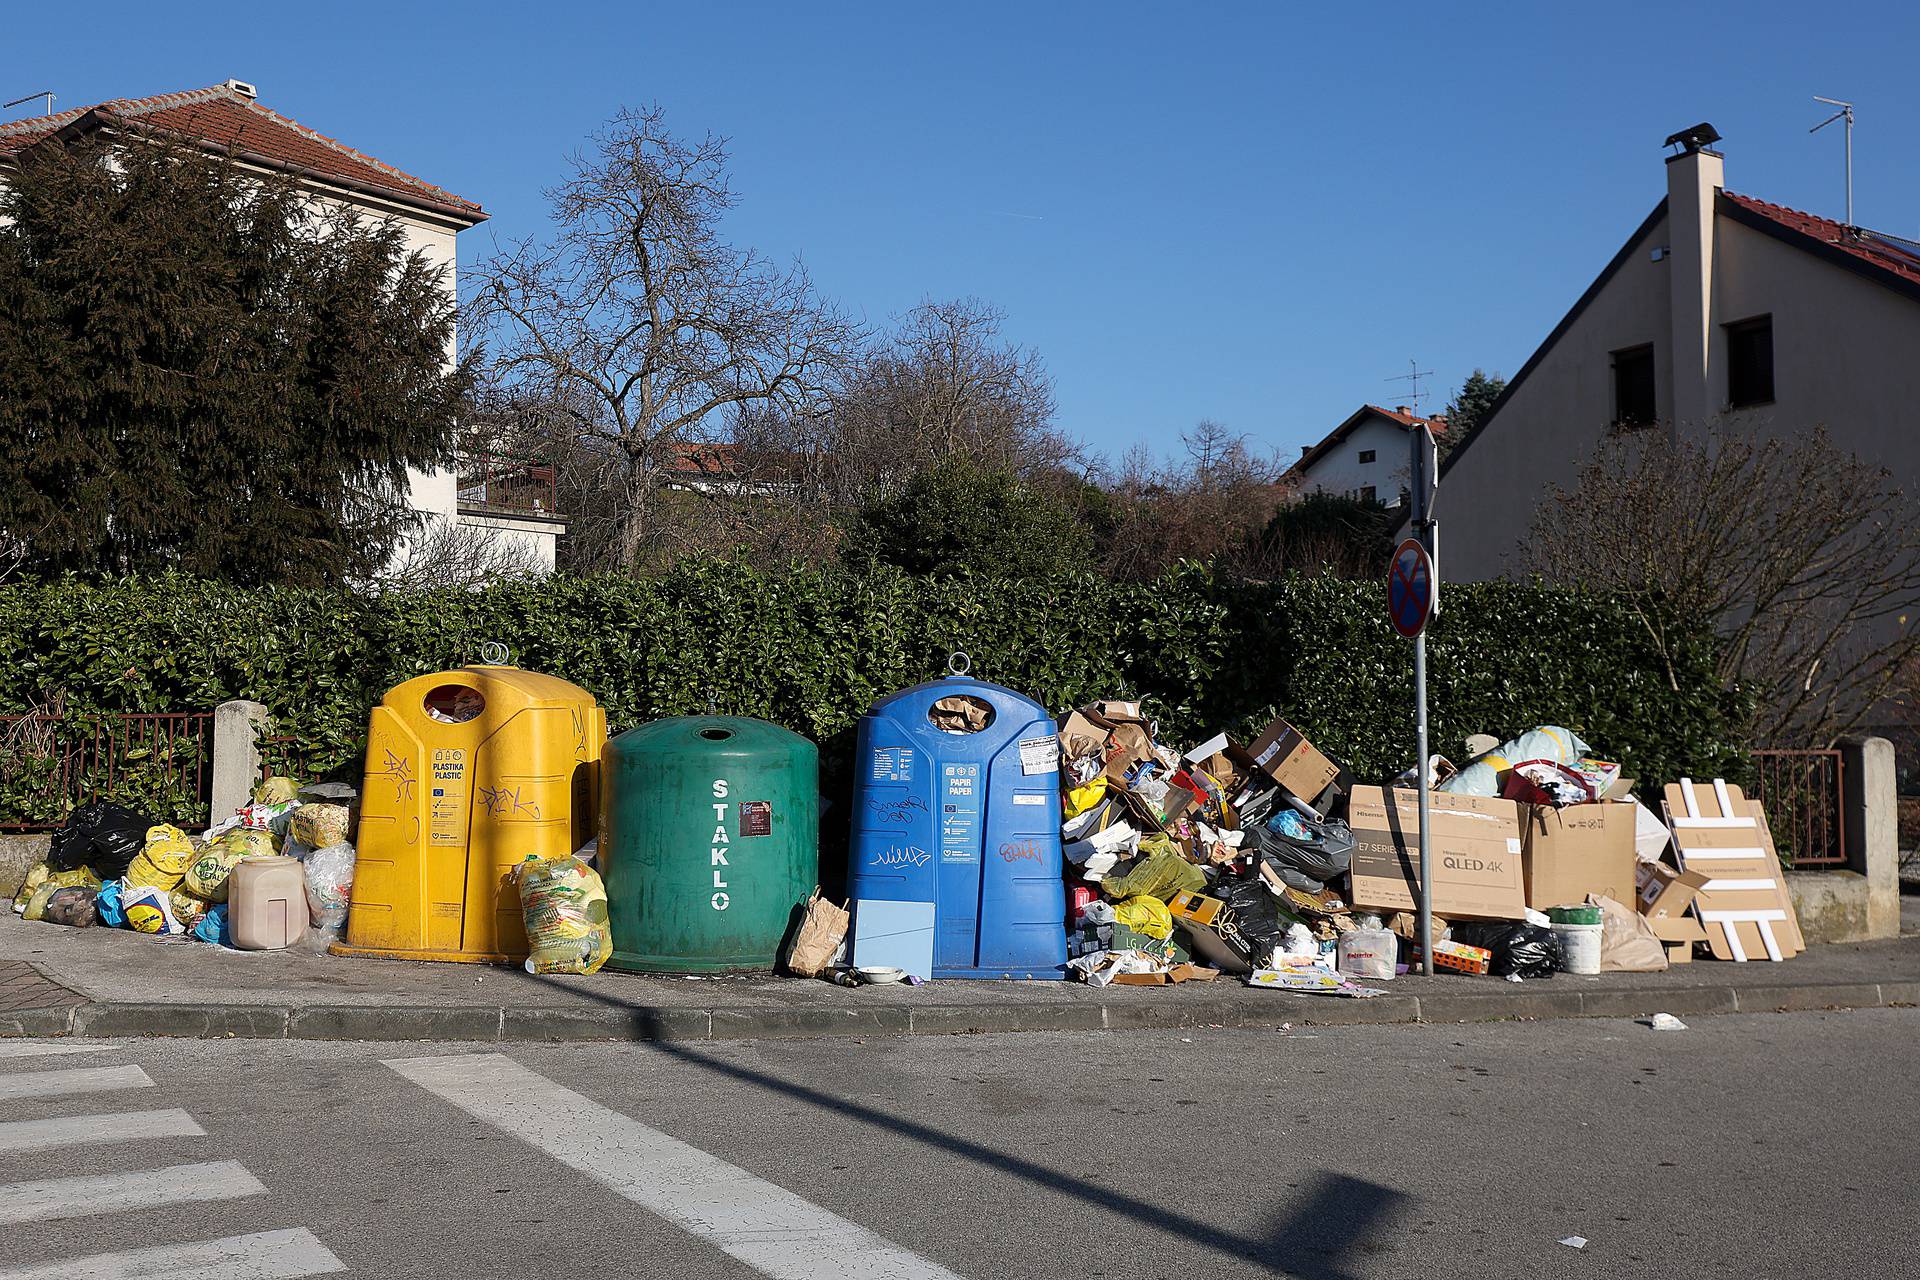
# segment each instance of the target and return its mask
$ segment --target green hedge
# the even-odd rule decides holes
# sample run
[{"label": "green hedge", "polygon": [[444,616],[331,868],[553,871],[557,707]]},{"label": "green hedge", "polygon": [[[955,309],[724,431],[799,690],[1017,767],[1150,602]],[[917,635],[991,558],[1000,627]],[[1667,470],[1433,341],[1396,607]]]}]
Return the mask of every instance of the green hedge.
[{"label": "green hedge", "polygon": [[[1187,744],[1221,728],[1254,729],[1276,708],[1363,777],[1380,777],[1412,763],[1411,646],[1388,628],[1380,586],[1322,577],[1239,585],[1190,567],[1149,584],[1117,584],[1095,577],[1013,582],[811,570],[767,574],[727,562],[695,561],[659,579],[559,578],[492,589],[370,596],[338,591],[246,589],[176,577],[98,584],[73,579],[0,585],[0,713],[26,711],[61,691],[72,713],[206,709],[236,696],[266,703],[280,732],[297,738],[307,772],[357,773],[368,709],[388,687],[412,676],[476,660],[489,640],[509,646],[516,664],[575,680],[603,701],[616,732],[658,716],[715,711],[773,719],[823,744],[829,797],[839,798],[857,717],[878,697],[943,672],[950,651],[966,649],[977,675],[1024,691],[1056,711],[1105,695],[1148,698],[1170,743]],[[1539,723],[1565,723],[1649,784],[1681,775],[1742,777],[1744,706],[1714,682],[1716,643],[1704,626],[1673,620],[1664,657],[1635,613],[1609,597],[1506,584],[1450,586],[1430,639],[1433,748],[1454,755],[1468,733],[1510,734]],[[19,820],[19,798],[0,790],[0,823]]]}]

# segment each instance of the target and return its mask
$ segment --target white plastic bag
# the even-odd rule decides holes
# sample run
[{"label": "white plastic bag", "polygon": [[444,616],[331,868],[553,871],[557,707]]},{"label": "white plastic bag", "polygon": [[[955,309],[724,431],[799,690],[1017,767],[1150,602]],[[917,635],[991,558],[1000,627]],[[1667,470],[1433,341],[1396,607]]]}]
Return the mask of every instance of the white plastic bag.
[{"label": "white plastic bag", "polygon": [[355,868],[356,852],[353,844],[341,842],[313,851],[304,861],[306,894],[313,928],[337,935],[345,927],[350,901],[350,892]]}]

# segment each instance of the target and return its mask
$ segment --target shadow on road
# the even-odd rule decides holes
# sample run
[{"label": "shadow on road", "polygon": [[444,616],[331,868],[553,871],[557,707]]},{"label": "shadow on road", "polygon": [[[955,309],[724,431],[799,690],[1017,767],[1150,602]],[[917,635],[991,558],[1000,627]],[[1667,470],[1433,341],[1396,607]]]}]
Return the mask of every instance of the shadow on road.
[{"label": "shadow on road", "polygon": [[[1297,1207],[1278,1215],[1264,1232],[1235,1231],[1192,1216],[1172,1204],[1139,1198],[925,1124],[720,1058],[686,1042],[655,1040],[635,1048],[658,1053],[740,1083],[756,1086],[1069,1196],[1239,1260],[1256,1262],[1308,1280],[1350,1280],[1355,1274],[1346,1264],[1357,1254],[1383,1252],[1382,1241],[1411,1200],[1400,1191],[1363,1179],[1330,1173],[1320,1174]],[[646,1009],[632,1009],[636,1031],[659,1033]],[[617,997],[581,988],[568,989],[608,1004],[629,1008]],[[1246,1157],[1259,1160],[1257,1150]]]}]

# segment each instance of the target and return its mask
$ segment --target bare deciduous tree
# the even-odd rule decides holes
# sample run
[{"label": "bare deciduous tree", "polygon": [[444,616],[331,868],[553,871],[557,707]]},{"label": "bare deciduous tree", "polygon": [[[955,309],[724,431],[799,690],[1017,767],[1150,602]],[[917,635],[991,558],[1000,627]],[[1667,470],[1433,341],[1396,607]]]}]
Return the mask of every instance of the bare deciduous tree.
[{"label": "bare deciduous tree", "polygon": [[1245,569],[1242,559],[1279,504],[1281,496],[1276,483],[1283,469],[1276,458],[1254,452],[1247,438],[1212,420],[1203,420],[1181,437],[1184,456],[1170,463],[1160,463],[1144,447],[1136,446],[1101,478],[1111,498],[1114,528],[1104,537],[1103,566],[1108,573],[1124,579],[1148,578],[1181,559],[1222,563],[1231,570]]},{"label": "bare deciduous tree", "polygon": [[370,584],[377,590],[422,590],[443,587],[480,588],[515,579],[539,576],[547,569],[531,544],[508,531],[481,525],[466,524],[449,517],[430,517],[423,522],[395,558],[394,562]]},{"label": "bare deciduous tree", "polygon": [[817,398],[859,338],[854,326],[820,298],[801,264],[783,268],[721,239],[720,220],[736,200],[728,182],[726,141],[711,135],[693,142],[671,134],[659,106],[622,111],[595,135],[591,153],[573,157],[571,176],[548,193],[556,234],[550,242],[522,241],[470,271],[469,334],[491,350],[486,372],[493,391],[543,406],[549,430],[565,421],[572,462],[601,468],[613,502],[604,539],[609,560],[631,571],[672,550],[673,526],[660,519],[662,473],[671,469],[678,444],[712,438],[728,410],[761,402],[797,407]]},{"label": "bare deciduous tree", "polygon": [[853,365],[832,394],[829,415],[821,421],[828,482],[839,502],[855,502],[896,492],[908,478],[951,456],[964,456],[980,467],[1028,477],[1072,463],[1078,454],[1073,444],[1051,426],[1054,405],[1051,382],[1037,353],[1001,340],[1004,313],[976,298],[921,303],[902,318],[896,331]]},{"label": "bare deciduous tree", "polygon": [[[1532,528],[1528,563],[1551,579],[1624,590],[1707,614],[1726,638],[1721,675],[1758,696],[1755,742],[1786,747],[1825,746],[1882,711],[1920,652],[1920,531],[1914,527],[1912,499],[1893,485],[1888,473],[1841,451],[1819,430],[1789,441],[1722,434],[1674,443],[1658,432],[1621,438],[1584,468],[1573,490],[1555,489],[1541,505]],[[1657,609],[1641,614],[1655,638],[1665,642]]]}]

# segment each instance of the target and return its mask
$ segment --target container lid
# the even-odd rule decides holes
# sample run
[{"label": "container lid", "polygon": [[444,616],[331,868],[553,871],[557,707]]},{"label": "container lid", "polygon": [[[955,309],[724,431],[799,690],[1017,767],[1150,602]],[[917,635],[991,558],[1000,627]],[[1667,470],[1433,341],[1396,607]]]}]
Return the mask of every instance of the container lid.
[{"label": "container lid", "polygon": [[790,748],[796,744],[815,749],[809,740],[779,725],[756,718],[708,715],[662,718],[626,731],[613,738],[609,744],[616,755],[641,751],[693,749],[714,752],[748,751],[775,745]]},{"label": "container lid", "polygon": [[1549,908],[1547,912],[1550,921],[1557,924],[1582,925],[1596,926],[1603,923],[1602,912],[1599,907],[1588,905],[1569,905]]}]

